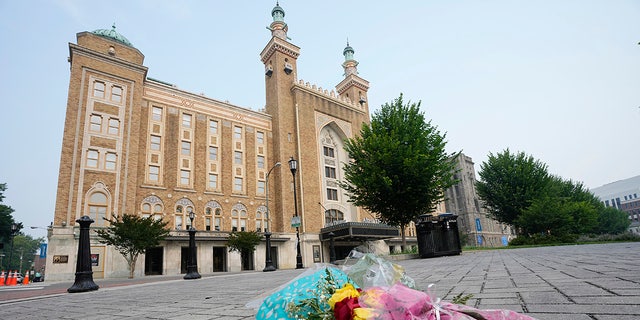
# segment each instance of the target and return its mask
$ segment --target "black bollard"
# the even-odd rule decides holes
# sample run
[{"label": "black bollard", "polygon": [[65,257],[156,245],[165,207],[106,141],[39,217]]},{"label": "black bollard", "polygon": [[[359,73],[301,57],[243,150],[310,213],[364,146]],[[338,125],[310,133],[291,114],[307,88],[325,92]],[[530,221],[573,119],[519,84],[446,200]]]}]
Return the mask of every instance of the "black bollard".
[{"label": "black bollard", "polygon": [[70,293],[85,292],[87,291],[98,290],[99,286],[94,283],[91,262],[91,255],[89,232],[90,228],[90,224],[94,222],[89,216],[82,216],[81,218],[76,220],[80,225],[79,243],[78,248],[76,265],[75,282],[71,287],[66,290]]}]

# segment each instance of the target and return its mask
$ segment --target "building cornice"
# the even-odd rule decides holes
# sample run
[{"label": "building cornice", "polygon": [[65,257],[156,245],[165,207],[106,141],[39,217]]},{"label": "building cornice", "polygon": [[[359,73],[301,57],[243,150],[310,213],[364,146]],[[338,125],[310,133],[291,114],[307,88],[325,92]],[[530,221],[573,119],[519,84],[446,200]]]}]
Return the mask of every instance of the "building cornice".
[{"label": "building cornice", "polygon": [[355,86],[365,91],[368,91],[369,87],[369,82],[358,76],[354,74],[350,74],[336,86],[336,89],[339,94],[341,94],[346,91],[349,87],[354,86]]},{"label": "building cornice", "polygon": [[294,59],[297,59],[300,53],[300,48],[284,40],[277,37],[272,37],[272,38],[262,51],[260,55],[262,63],[266,63],[273,54],[273,53],[277,51],[289,56]]},{"label": "building cornice", "polygon": [[74,55],[83,56],[101,61],[106,63],[118,65],[120,67],[124,68],[140,73],[145,77],[149,69],[146,66],[134,63],[115,57],[110,56],[87,48],[73,43],[69,43],[69,50],[70,54],[69,58],[69,62],[72,63]]}]

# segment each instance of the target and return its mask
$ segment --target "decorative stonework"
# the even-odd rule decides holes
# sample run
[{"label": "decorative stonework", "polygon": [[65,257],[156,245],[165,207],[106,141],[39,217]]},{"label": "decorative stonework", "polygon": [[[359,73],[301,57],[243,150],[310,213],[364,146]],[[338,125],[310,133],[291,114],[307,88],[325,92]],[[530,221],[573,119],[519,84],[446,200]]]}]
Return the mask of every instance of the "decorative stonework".
[{"label": "decorative stonework", "polygon": [[329,91],[308,82],[304,82],[304,80],[300,80],[296,83],[294,83],[294,88],[300,88],[306,91],[316,95],[320,96],[325,99],[329,100],[341,106],[346,107],[350,109],[354,109],[360,112],[364,112],[364,108],[358,102],[354,101],[347,97],[336,95],[333,90]]}]

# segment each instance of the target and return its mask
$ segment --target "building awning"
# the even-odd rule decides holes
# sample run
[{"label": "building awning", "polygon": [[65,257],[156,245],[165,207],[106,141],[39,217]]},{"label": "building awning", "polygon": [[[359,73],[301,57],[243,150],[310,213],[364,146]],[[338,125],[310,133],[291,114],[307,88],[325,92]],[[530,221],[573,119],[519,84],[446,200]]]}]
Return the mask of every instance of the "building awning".
[{"label": "building awning", "polygon": [[398,237],[400,233],[398,228],[384,224],[364,222],[342,222],[320,229],[320,241],[326,241],[331,239],[330,233],[333,233],[333,240],[350,241],[363,241],[380,240]]}]

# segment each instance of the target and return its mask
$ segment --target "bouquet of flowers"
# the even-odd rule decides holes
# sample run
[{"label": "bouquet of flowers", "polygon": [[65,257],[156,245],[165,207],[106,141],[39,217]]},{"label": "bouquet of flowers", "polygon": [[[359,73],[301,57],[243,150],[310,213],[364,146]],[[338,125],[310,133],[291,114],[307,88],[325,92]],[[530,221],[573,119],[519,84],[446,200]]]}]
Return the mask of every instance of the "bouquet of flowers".
[{"label": "bouquet of flowers", "polygon": [[341,269],[331,265],[319,265],[317,269],[306,272],[263,300],[256,315],[256,319],[322,319],[351,320],[373,319],[394,320],[414,319],[437,320],[465,320],[469,319],[500,320],[533,320],[533,318],[508,310],[483,310],[442,301],[436,298],[433,292],[433,285],[429,286],[426,293],[416,289],[414,281],[410,277],[406,276],[402,267],[372,254],[364,254],[355,265]]}]

